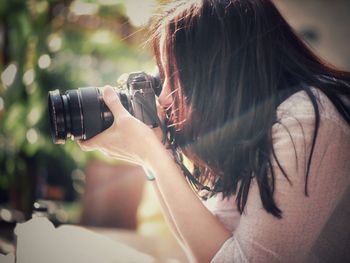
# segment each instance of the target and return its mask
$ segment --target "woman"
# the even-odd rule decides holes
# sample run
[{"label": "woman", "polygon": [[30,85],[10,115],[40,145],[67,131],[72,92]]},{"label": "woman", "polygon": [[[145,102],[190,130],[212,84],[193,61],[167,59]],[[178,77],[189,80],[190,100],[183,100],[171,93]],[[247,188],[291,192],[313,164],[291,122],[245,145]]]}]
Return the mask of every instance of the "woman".
[{"label": "woman", "polygon": [[[185,154],[193,163],[192,177],[185,178],[181,168],[150,128],[134,118],[124,109],[111,88],[105,87],[104,98],[116,119],[112,126],[91,140],[79,143],[84,150],[100,150],[115,158],[126,160],[144,167],[155,179],[151,182],[155,187],[168,222],[179,240],[191,253],[193,259],[200,262],[294,262],[350,259],[347,251],[349,212],[341,207],[349,200],[350,144],[350,112],[348,108],[350,74],[331,67],[314,55],[306,45],[299,39],[271,2],[267,0],[205,0],[201,1],[183,1],[172,4],[156,22],[152,39],[156,60],[164,83],[159,102],[167,116],[171,147]],[[202,202],[197,195],[208,199]],[[197,192],[190,187],[189,180]]]}]

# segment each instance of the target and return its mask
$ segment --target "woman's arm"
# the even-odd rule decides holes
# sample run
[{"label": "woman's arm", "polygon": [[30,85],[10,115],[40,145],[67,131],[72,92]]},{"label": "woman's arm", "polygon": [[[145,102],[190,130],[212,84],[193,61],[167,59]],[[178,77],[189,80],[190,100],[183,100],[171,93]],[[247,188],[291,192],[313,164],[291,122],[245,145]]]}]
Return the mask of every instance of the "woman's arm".
[{"label": "woman's arm", "polygon": [[183,241],[190,250],[194,258],[199,262],[210,262],[213,257],[225,241],[232,235],[202,203],[190,187],[183,175],[180,169],[151,129],[147,126],[130,115],[124,108],[112,88],[106,88],[104,91],[104,98],[105,102],[115,117],[115,120],[111,127],[87,141],[78,142],[83,150],[99,150],[114,158],[128,161],[140,165],[149,170],[154,174],[159,191],[163,199],[169,213],[179,234]]},{"label": "woman's arm", "polygon": [[167,205],[165,202],[155,181],[153,181],[149,183],[151,183],[161,206],[162,212],[165,219],[174,236],[178,243],[185,253],[190,261],[190,262],[194,262],[193,257],[193,256],[189,250],[186,246],[178,230],[170,213]]},{"label": "woman's arm", "polygon": [[170,213],[166,204],[155,181],[153,181],[149,183],[151,183],[155,193],[156,193],[158,199],[164,216],[167,223],[175,237],[181,246],[182,244],[183,246],[183,241],[177,228],[174,222],[174,220],[170,214]]},{"label": "woman's arm", "polygon": [[233,235],[217,220],[217,219],[204,205],[189,186],[180,169],[177,165],[168,155],[164,153],[164,148],[156,147],[158,152],[150,157],[147,161],[148,168],[153,171],[160,194],[166,205],[167,209],[182,240],[190,250],[194,258],[199,262],[210,262],[213,257],[225,241]]}]

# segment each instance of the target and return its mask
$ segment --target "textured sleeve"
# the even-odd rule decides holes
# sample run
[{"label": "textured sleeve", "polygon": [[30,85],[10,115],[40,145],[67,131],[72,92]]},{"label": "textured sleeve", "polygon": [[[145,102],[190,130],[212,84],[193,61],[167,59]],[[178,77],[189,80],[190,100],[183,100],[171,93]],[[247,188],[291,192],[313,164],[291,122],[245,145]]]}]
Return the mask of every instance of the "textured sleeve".
[{"label": "textured sleeve", "polygon": [[349,184],[348,174],[350,167],[348,157],[350,153],[350,133],[346,126],[339,123],[340,116],[330,117],[323,114],[321,118],[320,126],[314,150],[308,181],[308,197],[304,193],[306,169],[311,148],[315,119],[311,103],[300,102],[305,105],[298,105],[298,99],[296,104],[287,104],[283,106],[288,110],[279,112],[280,122],[274,125],[272,133],[274,149],[280,164],[288,175],[290,182],[284,176],[276,161],[272,162],[275,175],[275,189],[274,198],[278,206],[282,211],[282,219],[276,218],[264,210],[260,199],[259,190],[255,181],[252,182],[245,211],[240,217],[240,221],[231,238],[226,241],[211,261],[214,263],[237,262],[304,262],[317,238],[337,204],[342,197]]}]

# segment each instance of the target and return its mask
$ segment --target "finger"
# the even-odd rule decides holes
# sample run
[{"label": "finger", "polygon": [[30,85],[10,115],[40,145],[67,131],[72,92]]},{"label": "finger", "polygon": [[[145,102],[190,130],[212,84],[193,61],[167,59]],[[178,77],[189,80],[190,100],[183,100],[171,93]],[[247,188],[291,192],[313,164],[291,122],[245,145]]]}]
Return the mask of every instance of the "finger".
[{"label": "finger", "polygon": [[126,115],[130,113],[124,108],[124,107],[120,101],[120,100],[116,92],[112,87],[108,86],[106,86],[103,90],[103,98],[107,106],[110,110],[115,118],[117,116]]}]

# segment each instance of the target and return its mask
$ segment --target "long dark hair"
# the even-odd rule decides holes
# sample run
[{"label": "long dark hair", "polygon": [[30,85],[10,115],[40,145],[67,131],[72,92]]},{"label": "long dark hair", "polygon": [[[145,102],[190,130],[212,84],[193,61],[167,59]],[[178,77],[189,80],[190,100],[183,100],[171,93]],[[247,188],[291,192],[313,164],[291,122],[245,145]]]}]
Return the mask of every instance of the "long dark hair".
[{"label": "long dark hair", "polygon": [[[317,99],[310,88],[315,87],[324,91],[350,126],[350,116],[343,98],[350,97],[350,73],[338,70],[318,58],[296,34],[284,19],[270,0],[198,0],[196,1],[177,1],[165,10],[163,15],[157,19],[153,28],[152,42],[157,63],[162,77],[166,77],[173,94],[174,103],[171,109],[172,134],[177,147],[188,156],[195,166],[194,175],[198,181],[198,185],[209,184],[213,186],[214,192],[222,192],[224,197],[228,197],[235,193],[238,210],[242,213],[246,204],[251,181],[255,178],[258,185],[263,206],[270,213],[279,218],[283,214],[273,199],[275,175],[271,163],[274,158],[285,177],[289,180],[274,151],[272,139],[272,126],[279,121],[276,115],[276,110],[279,104],[295,92],[304,90],[312,102],[315,112],[315,127],[310,155],[308,159],[305,186],[305,194],[307,195],[307,180],[320,121]],[[162,64],[161,55],[165,58]],[[159,50],[162,43],[163,50]]]}]

